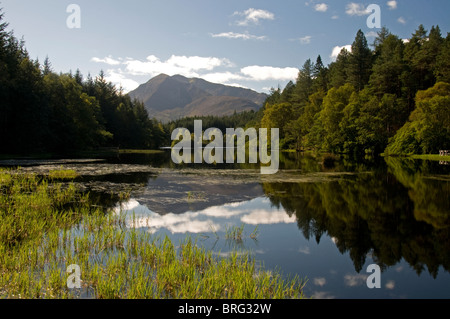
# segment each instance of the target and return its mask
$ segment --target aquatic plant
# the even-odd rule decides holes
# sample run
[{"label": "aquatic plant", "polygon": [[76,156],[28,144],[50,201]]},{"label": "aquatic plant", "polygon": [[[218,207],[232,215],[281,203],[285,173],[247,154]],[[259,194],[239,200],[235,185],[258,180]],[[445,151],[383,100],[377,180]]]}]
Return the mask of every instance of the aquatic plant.
[{"label": "aquatic plant", "polygon": [[[249,254],[232,253],[226,257],[215,256],[188,237],[176,245],[167,237],[161,238],[135,228],[126,228],[126,216],[123,212],[115,213],[91,206],[88,194],[79,193],[73,184],[52,183],[45,178],[10,170],[1,170],[0,178],[0,298],[77,298],[81,297],[110,299],[117,298],[251,298],[302,298],[305,281],[297,277],[287,280],[279,273],[266,271],[258,267]],[[80,288],[69,288],[73,273],[67,272],[70,265],[77,265],[80,270]],[[228,235],[234,239],[242,238],[243,230],[242,226],[228,231]]]}]

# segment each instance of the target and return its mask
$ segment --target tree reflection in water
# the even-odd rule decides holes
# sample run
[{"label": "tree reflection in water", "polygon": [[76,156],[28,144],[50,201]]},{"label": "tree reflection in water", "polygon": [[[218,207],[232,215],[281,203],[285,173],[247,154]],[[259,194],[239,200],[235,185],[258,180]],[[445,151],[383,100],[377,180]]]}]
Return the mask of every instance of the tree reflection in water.
[{"label": "tree reflection in water", "polygon": [[[403,257],[419,275],[426,269],[435,279],[441,266],[448,272],[450,268],[450,175],[442,175],[442,170],[436,162],[408,161],[395,158],[387,158],[385,163],[381,168],[358,174],[338,178],[334,181],[317,183],[281,183],[263,182],[263,190],[274,205],[283,207],[290,216],[296,216],[299,229],[307,239],[314,238],[318,243],[324,234],[334,238],[339,251],[343,254],[348,252],[353,262],[356,271],[360,272],[368,255],[372,255],[375,262],[385,269],[398,263]],[[304,157],[301,161],[305,172],[309,169],[318,169],[316,162]]]}]

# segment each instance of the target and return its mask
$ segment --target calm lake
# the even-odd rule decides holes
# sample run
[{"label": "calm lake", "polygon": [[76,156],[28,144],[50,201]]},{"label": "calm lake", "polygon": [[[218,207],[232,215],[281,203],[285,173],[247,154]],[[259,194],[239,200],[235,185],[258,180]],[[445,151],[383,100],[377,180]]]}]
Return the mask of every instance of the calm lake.
[{"label": "calm lake", "polygon": [[[297,275],[308,280],[304,291],[307,296],[318,298],[450,298],[450,165],[437,162],[391,158],[362,163],[340,160],[330,167],[324,167],[322,163],[310,156],[293,153],[281,154],[280,171],[274,175],[260,175],[259,167],[248,165],[175,165],[171,161],[169,152],[157,154],[121,154],[117,157],[96,161],[61,161],[25,162],[20,163],[24,170],[43,173],[56,168],[75,169],[81,176],[74,181],[83,189],[90,192],[98,205],[114,207],[117,214],[120,210],[129,212],[128,227],[136,227],[159,236],[167,235],[177,243],[188,235],[197,240],[197,244],[212,250],[218,255],[225,256],[232,250],[247,251],[266,269],[276,269],[287,276]],[[368,289],[366,282],[370,263],[381,266],[381,288]],[[226,233],[234,226],[244,228],[241,239],[229,238]],[[116,194],[122,191],[130,192],[131,200],[119,206]]]}]

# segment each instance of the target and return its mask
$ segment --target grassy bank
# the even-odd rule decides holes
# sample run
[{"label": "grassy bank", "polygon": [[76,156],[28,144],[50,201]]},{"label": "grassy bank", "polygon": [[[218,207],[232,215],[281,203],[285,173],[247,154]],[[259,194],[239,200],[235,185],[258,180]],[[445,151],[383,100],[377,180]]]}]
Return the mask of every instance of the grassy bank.
[{"label": "grassy bank", "polygon": [[450,155],[446,156],[441,156],[438,154],[433,154],[413,155],[415,154],[409,155],[390,155],[383,153],[379,155],[385,157],[387,157],[391,156],[392,157],[405,158],[416,159],[434,161],[450,161]]},{"label": "grassy bank", "polygon": [[[126,217],[123,213],[107,212],[91,206],[89,196],[80,194],[72,184],[53,182],[44,178],[14,170],[0,170],[0,298],[76,298],[80,297],[97,298],[214,298],[265,298],[302,298],[303,281],[296,277],[286,281],[279,273],[263,270],[249,255],[236,252],[224,259],[196,245],[195,239],[187,238],[176,246],[169,238],[159,238],[135,228],[126,228]],[[81,289],[68,289],[68,281],[73,282],[67,270],[70,265],[78,265],[80,269]],[[69,178],[74,176],[72,172],[53,173],[58,178]]]},{"label": "grassy bank", "polygon": [[438,154],[429,154],[425,155],[412,155],[411,158],[424,160],[439,161],[450,161],[450,155],[446,156],[441,156]]}]

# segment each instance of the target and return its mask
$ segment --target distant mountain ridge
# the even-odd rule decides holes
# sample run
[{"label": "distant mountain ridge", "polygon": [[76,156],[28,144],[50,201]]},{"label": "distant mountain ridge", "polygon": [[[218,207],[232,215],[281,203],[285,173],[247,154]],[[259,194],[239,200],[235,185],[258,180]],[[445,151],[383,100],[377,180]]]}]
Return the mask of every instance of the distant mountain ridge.
[{"label": "distant mountain ridge", "polygon": [[263,93],[259,93],[249,89],[242,88],[212,83],[202,79],[196,78],[189,78],[179,75],[169,76],[165,74],[160,74],[139,87],[133,91],[129,93],[130,97],[137,99],[143,102],[150,116],[155,118],[163,122],[166,122],[184,117],[191,116],[211,115],[222,116],[231,115],[235,112],[239,113],[252,110],[256,111],[260,109],[268,96]]}]

